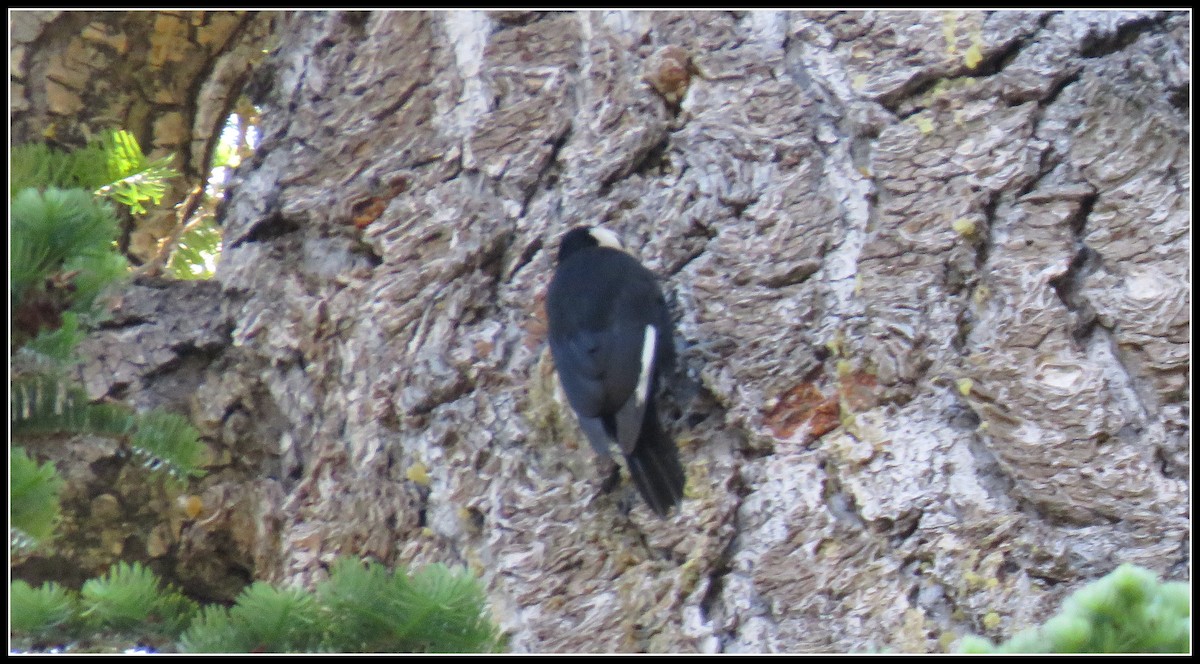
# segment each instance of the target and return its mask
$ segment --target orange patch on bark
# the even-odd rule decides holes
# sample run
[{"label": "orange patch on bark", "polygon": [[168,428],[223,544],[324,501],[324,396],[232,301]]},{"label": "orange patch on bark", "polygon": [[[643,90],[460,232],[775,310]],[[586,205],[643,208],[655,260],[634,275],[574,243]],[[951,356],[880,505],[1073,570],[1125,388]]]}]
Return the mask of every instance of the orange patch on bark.
[{"label": "orange patch on bark", "polygon": [[353,224],[360,230],[365,228],[379,218],[393,199],[408,189],[409,185],[408,178],[401,176],[392,181],[382,195],[370,197],[353,205],[351,214]]},{"label": "orange patch on bark", "polygon": [[853,413],[868,410],[878,404],[878,382],[874,374],[858,371],[839,377],[835,395],[827,396],[813,381],[798,384],[783,394],[778,402],[765,416],[766,424],[779,439],[790,439],[801,433],[805,442],[821,436],[840,426],[842,407]]},{"label": "orange patch on bark", "polygon": [[802,428],[806,428],[807,438],[818,437],[837,427],[840,423],[838,398],[825,396],[815,384],[806,382],[797,385],[786,392],[779,401],[766,415],[766,422],[776,436],[782,439],[792,438]]},{"label": "orange patch on bark", "polygon": [[878,404],[878,382],[874,374],[862,372],[852,372],[842,377],[839,382],[838,389],[842,403],[850,412],[862,412],[868,410]]},{"label": "orange patch on bark", "polygon": [[545,307],[546,291],[541,289],[534,297],[533,309],[521,324],[526,333],[525,342],[526,348],[533,349],[544,343],[548,334],[548,322]]},{"label": "orange patch on bark", "polygon": [[355,205],[353,209],[353,223],[357,228],[362,229],[371,224],[381,216],[391,199],[382,197],[373,197]]}]

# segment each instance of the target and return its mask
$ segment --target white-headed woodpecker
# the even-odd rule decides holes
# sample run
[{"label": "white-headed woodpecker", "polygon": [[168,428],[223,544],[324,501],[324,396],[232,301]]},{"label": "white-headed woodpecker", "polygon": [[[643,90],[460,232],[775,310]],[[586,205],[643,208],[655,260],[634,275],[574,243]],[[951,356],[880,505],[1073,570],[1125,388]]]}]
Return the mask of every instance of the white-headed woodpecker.
[{"label": "white-headed woodpecker", "polygon": [[663,517],[682,499],[685,477],[675,444],[660,425],[654,397],[660,376],[670,373],[674,363],[673,324],[654,274],[623,250],[615,234],[603,228],[576,227],[561,238],[555,272],[546,299],[550,347],[562,387],[590,443],[601,459],[611,459],[611,445],[616,444],[627,461],[630,474],[638,491],[656,514]]}]

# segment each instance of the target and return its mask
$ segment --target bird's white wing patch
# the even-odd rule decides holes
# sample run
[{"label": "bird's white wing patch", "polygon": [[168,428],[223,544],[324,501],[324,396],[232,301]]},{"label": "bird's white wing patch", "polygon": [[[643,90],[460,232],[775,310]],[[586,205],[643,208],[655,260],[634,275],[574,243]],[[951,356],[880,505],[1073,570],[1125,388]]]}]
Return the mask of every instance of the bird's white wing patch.
[{"label": "bird's white wing patch", "polygon": [[645,331],[638,382],[636,389],[636,398],[639,409],[644,406],[647,400],[651,375],[654,369],[653,364],[657,342],[657,333],[653,325],[647,325]]}]

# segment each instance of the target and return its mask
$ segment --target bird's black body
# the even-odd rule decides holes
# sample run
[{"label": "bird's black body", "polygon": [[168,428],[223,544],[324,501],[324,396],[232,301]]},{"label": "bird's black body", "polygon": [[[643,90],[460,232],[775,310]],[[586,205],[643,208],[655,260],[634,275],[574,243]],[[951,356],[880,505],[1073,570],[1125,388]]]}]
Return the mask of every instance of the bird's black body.
[{"label": "bird's black body", "polygon": [[615,245],[615,237],[597,229],[577,228],[565,234],[560,244],[557,268],[546,298],[550,345],[561,384],[595,452],[607,458],[611,444],[616,444],[626,459],[636,488],[654,511],[662,517],[681,500],[685,478],[675,445],[662,429],[655,404],[655,392],[660,376],[670,371],[674,362],[673,328],[665,302],[653,274],[630,255],[615,247],[602,245],[597,236]]}]

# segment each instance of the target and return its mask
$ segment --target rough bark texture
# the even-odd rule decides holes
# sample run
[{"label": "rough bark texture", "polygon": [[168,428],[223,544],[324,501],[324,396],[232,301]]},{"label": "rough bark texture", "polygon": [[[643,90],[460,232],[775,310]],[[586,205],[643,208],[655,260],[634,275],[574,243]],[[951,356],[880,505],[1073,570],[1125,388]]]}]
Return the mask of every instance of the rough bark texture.
[{"label": "rough bark texture", "polygon": [[174,166],[181,174],[165,197],[167,205],[140,218],[130,234],[129,251],[144,260],[155,254],[156,243],[168,235],[177,220],[170,206],[207,181],[215,141],[265,44],[272,15],[254,12],[206,11],[110,12],[20,11],[11,14],[10,87],[13,144],[44,140],[67,148],[78,147],[105,129],[125,129],[133,134],[151,158],[174,153]]},{"label": "rough bark texture", "polygon": [[[183,523],[169,548],[180,569],[207,564],[206,593],[220,595],[218,573],[308,583],[339,553],[396,563],[459,562],[481,574],[513,651],[940,651],[965,631],[1003,637],[1049,616],[1068,592],[1128,561],[1183,579],[1189,567],[1190,187],[1190,17],[1185,13],[451,13],[289,14],[269,62],[261,147],[239,171],[222,215],[226,247],[218,273],[222,313],[155,360],[147,343],[123,344],[118,335],[171,334],[169,323],[134,317],[93,340],[111,365],[90,368],[89,389],[153,403],[165,383],[194,387],[190,411],[216,449],[199,519]],[[665,402],[688,472],[687,499],[674,517],[659,521],[624,487],[608,495],[552,373],[541,306],[559,234],[576,223],[607,224],[659,275],[677,316],[682,366]]]}]

